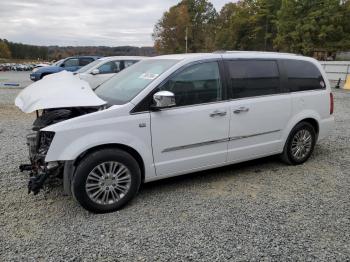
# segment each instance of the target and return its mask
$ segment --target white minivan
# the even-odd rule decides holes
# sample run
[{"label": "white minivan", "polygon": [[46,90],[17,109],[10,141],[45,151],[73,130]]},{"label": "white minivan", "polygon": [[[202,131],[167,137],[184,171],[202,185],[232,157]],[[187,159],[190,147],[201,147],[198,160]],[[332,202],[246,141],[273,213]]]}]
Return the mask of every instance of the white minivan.
[{"label": "white minivan", "polygon": [[[223,52],[217,53],[167,55],[145,59],[117,74],[93,91],[74,79],[68,87],[70,74],[66,76],[64,88],[48,77],[23,90],[16,99],[16,105],[26,112],[37,111],[38,117],[34,123],[33,132],[27,136],[31,163],[20,167],[31,172],[29,190],[36,194],[48,178],[56,176],[63,178],[64,191],[68,194],[72,193],[76,200],[85,208],[93,212],[109,212],[121,208],[135,196],[142,183],[272,155],[279,155],[286,163],[295,165],[304,163],[310,156],[317,141],[327,136],[333,126],[333,98],[329,82],[320,64],[314,59],[292,54],[253,52]],[[67,99],[65,88],[75,90]],[[57,85],[52,88],[44,89],[43,85]],[[49,90],[44,94],[36,90]]]}]

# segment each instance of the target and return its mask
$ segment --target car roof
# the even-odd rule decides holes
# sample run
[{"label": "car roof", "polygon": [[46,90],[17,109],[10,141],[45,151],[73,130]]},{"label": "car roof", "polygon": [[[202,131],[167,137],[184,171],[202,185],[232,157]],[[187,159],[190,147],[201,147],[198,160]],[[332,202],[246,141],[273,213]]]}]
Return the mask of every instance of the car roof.
[{"label": "car roof", "polygon": [[110,56],[108,57],[103,57],[99,58],[99,61],[116,60],[115,59],[132,60],[141,60],[146,58],[148,57],[140,56]]},{"label": "car roof", "polygon": [[62,60],[64,60],[72,58],[93,58],[97,59],[101,58],[101,56],[97,56],[93,55],[89,56],[90,55],[79,55],[75,56],[72,56],[61,59]]},{"label": "car roof", "polygon": [[234,59],[245,59],[243,58],[251,59],[255,58],[256,59],[286,59],[305,60],[314,62],[316,60],[310,57],[289,53],[270,52],[248,51],[217,51],[212,53],[199,53],[177,54],[165,55],[153,57],[153,59],[170,59],[181,60],[194,61],[198,60],[219,58]]}]

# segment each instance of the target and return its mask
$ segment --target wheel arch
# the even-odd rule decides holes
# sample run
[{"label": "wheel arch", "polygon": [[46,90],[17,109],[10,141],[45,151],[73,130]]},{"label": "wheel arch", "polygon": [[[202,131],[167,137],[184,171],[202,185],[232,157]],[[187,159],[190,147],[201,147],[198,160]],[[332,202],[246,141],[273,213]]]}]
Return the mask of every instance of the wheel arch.
[{"label": "wheel arch", "polygon": [[301,112],[300,113],[296,115],[289,121],[287,126],[284,130],[283,134],[281,138],[283,142],[282,143],[283,147],[279,149],[283,150],[286,143],[291,132],[295,126],[301,122],[306,122],[310,124],[314,127],[316,133],[316,137],[318,140],[318,135],[320,131],[320,122],[321,118],[317,112],[309,110]]},{"label": "wheel arch", "polygon": [[144,161],[139,152],[133,148],[127,145],[116,143],[111,143],[109,144],[103,144],[92,147],[79,154],[77,158],[74,160],[73,165],[76,167],[83,158],[87,155],[93,152],[103,149],[119,149],[125,151],[135,158],[135,159],[139,165],[141,173],[141,183],[144,183],[145,179],[145,166]]},{"label": "wheel arch", "polygon": [[302,122],[306,122],[312,125],[315,130],[317,137],[319,133],[319,125],[318,121],[314,118],[306,118],[302,120],[295,124],[296,125]]}]

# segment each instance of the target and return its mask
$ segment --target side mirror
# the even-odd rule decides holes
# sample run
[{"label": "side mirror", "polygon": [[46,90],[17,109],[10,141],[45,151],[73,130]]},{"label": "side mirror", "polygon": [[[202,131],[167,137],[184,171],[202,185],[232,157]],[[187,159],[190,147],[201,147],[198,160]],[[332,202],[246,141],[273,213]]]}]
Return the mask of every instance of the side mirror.
[{"label": "side mirror", "polygon": [[96,75],[100,73],[99,69],[93,69],[91,72],[92,75]]},{"label": "side mirror", "polygon": [[152,109],[157,110],[164,108],[167,108],[172,107],[176,105],[175,101],[175,97],[174,93],[167,91],[159,91],[153,95],[153,99],[154,103],[151,107]]}]

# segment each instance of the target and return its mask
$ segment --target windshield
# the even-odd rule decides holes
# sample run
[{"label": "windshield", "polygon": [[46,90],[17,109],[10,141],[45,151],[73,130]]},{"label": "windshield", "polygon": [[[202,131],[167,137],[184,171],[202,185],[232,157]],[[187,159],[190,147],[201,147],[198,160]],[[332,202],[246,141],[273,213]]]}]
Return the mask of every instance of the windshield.
[{"label": "windshield", "polygon": [[180,60],[166,59],[151,59],[149,60],[144,60],[137,63],[132,66],[127,68],[105,82],[99,87],[95,91],[98,96],[102,99],[106,101],[110,104],[118,104],[116,105],[124,104],[130,101],[139,93],[164,72]]},{"label": "windshield", "polygon": [[84,66],[77,71],[75,72],[78,73],[84,73],[92,68],[96,65],[100,63],[102,61],[99,59],[97,60],[96,60]]}]

